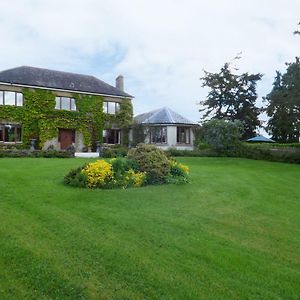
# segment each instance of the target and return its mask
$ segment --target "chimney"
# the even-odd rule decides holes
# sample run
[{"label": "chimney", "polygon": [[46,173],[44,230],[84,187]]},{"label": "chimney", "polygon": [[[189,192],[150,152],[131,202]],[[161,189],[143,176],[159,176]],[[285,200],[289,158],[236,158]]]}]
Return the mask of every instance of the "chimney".
[{"label": "chimney", "polygon": [[119,75],[116,79],[116,88],[117,88],[122,91],[124,91],[124,77],[121,75]]}]

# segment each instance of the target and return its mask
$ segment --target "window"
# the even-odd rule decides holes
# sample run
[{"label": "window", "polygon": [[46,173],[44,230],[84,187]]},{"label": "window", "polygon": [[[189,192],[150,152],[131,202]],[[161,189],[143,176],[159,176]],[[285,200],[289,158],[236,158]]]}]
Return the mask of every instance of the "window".
[{"label": "window", "polygon": [[103,109],[104,113],[111,114],[115,114],[119,112],[120,108],[120,104],[117,102],[103,102]]},{"label": "window", "polygon": [[167,141],[167,127],[163,126],[154,126],[156,127],[152,127],[150,131],[150,142],[153,143],[166,143]]},{"label": "window", "polygon": [[21,142],[22,140],[21,135],[22,137],[22,130],[20,125],[4,124],[0,124],[0,142],[13,143],[17,142]]},{"label": "window", "polygon": [[177,143],[180,144],[190,144],[190,128],[188,127],[177,127]]},{"label": "window", "polygon": [[120,140],[121,132],[119,129],[108,129],[103,131],[103,142],[109,144],[120,144]]},{"label": "window", "polygon": [[56,97],[55,102],[56,100],[55,109],[59,110],[63,110],[76,111],[76,103],[74,98],[64,97]]},{"label": "window", "polygon": [[20,106],[23,106],[23,95],[22,93],[7,91],[0,91],[0,105]]}]

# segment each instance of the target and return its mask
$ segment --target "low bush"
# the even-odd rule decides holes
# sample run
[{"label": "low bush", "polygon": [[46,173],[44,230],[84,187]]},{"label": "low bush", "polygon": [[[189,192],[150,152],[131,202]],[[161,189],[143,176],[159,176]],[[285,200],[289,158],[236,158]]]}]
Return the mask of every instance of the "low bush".
[{"label": "low bush", "polygon": [[135,162],[128,160],[124,158],[114,158],[109,161],[101,160],[97,160],[97,161],[72,170],[65,176],[64,181],[68,185],[80,187],[96,188],[109,189],[118,188],[139,187],[145,184],[146,180],[146,173],[138,171],[138,169]]},{"label": "low bush", "polygon": [[12,149],[10,150],[0,150],[0,158],[7,157],[15,158],[22,157],[30,157],[37,158],[35,157],[55,158],[69,158],[74,157],[74,152],[70,151],[66,151],[46,150],[33,150],[35,151],[25,150]]},{"label": "low bush", "polygon": [[170,172],[170,164],[169,160],[167,156],[163,151],[152,145],[139,144],[136,148],[131,149],[128,153],[127,158],[134,160],[139,166],[141,172],[146,172],[147,176],[147,184],[160,184],[166,182],[166,177]]},{"label": "low bush", "polygon": [[128,148],[118,145],[116,146],[108,147],[104,147],[103,150],[102,157],[107,158],[124,157],[126,156],[128,152]]},{"label": "low bush", "polygon": [[118,188],[139,187],[148,184],[153,184],[172,183],[176,184],[188,182],[189,168],[182,164],[177,162],[173,159],[168,159],[165,154],[156,148],[151,147],[151,150],[147,147],[145,159],[140,159],[145,146],[140,145],[137,152],[132,151],[128,157],[137,157],[138,159],[120,157],[111,159],[108,161],[100,160],[72,170],[65,176],[64,181],[67,185],[82,187],[109,189]]}]

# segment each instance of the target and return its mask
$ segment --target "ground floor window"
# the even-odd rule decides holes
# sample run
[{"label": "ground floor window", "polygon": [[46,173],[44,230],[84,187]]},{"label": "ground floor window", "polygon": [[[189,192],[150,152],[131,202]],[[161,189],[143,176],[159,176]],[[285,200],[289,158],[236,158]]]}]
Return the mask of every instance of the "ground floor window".
[{"label": "ground floor window", "polygon": [[22,140],[22,129],[20,125],[10,124],[0,124],[0,142],[6,142],[10,143],[21,142]]},{"label": "ground floor window", "polygon": [[121,138],[121,131],[118,129],[107,129],[103,131],[103,142],[109,144],[120,144]]},{"label": "ground floor window", "polygon": [[153,143],[167,143],[167,127],[165,126],[154,126],[156,127],[152,127],[150,131],[150,142]]},{"label": "ground floor window", "polygon": [[188,127],[177,127],[177,143],[180,144],[190,144],[191,140],[190,128]]}]

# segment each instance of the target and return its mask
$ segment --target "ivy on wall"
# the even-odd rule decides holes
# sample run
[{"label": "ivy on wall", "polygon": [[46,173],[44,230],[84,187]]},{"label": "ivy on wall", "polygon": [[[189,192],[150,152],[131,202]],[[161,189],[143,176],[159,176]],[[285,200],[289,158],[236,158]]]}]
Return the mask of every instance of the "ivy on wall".
[{"label": "ivy on wall", "polygon": [[[115,126],[122,129],[122,132],[129,131],[125,129],[132,121],[132,105],[130,100],[123,100],[120,104],[120,110],[118,114],[114,115],[106,115],[103,111],[103,97],[94,95],[72,94],[76,102],[77,111],[55,110],[55,94],[48,90],[23,88],[24,102],[24,106],[20,107],[12,106],[0,106],[0,119],[9,122],[14,122],[22,124],[23,140],[23,147],[29,147],[30,139],[34,138],[38,140],[38,145],[42,148],[46,141],[58,136],[58,128],[75,129],[79,131],[83,134],[83,141],[86,147],[90,147],[94,145],[96,141],[102,141],[103,128],[108,128]],[[128,143],[128,137],[124,137],[123,142]]]}]

